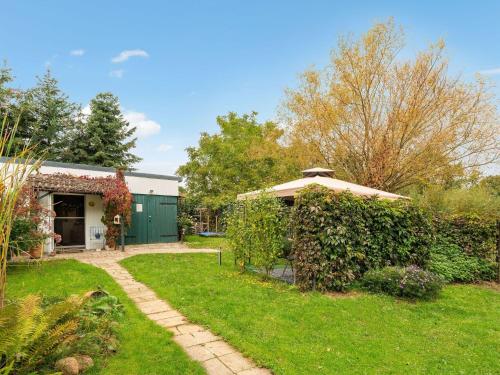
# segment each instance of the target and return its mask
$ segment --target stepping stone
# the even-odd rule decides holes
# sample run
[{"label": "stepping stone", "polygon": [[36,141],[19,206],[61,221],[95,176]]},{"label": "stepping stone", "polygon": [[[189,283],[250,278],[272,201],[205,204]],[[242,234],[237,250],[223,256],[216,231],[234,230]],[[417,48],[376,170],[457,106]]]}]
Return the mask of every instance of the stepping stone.
[{"label": "stepping stone", "polygon": [[148,315],[151,314],[168,311],[172,310],[171,307],[164,302],[160,300],[152,300],[154,301],[142,302],[137,304],[142,312],[143,312]]},{"label": "stepping stone", "polygon": [[137,303],[147,302],[155,300],[157,300],[157,298],[155,294],[151,294],[146,293],[142,294],[138,294],[137,296],[131,297],[132,300]]},{"label": "stepping stone", "polygon": [[183,334],[187,334],[200,331],[202,331],[205,329],[201,326],[192,324],[185,324],[177,327],[178,331],[182,333]]},{"label": "stepping stone", "polygon": [[160,320],[157,320],[156,323],[166,328],[169,328],[178,326],[182,325],[186,323],[186,318],[182,316],[178,316],[174,317]]},{"label": "stepping stone", "polygon": [[204,346],[200,345],[196,345],[185,349],[189,356],[193,359],[200,362],[203,362],[210,359],[215,357],[214,354],[207,350]]},{"label": "stepping stone", "polygon": [[222,356],[236,352],[236,350],[230,346],[230,345],[225,342],[221,340],[222,341],[218,341],[210,342],[205,344],[205,348],[217,356]]},{"label": "stepping stone", "polygon": [[255,367],[249,360],[245,358],[239,353],[232,353],[219,357],[218,357],[224,364],[234,372],[237,373],[241,371],[247,370]]},{"label": "stepping stone", "polygon": [[222,363],[219,359],[215,358],[203,362],[203,363],[208,375],[233,375],[234,373]]},{"label": "stepping stone", "polygon": [[174,339],[177,342],[182,346],[187,348],[188,347],[196,345],[204,344],[212,341],[216,341],[220,339],[220,338],[207,331],[201,331],[199,332],[194,332],[190,334],[183,334],[175,336]]},{"label": "stepping stone", "polygon": [[246,370],[236,373],[239,375],[270,375],[272,374],[269,370],[261,368],[254,368]]},{"label": "stepping stone", "polygon": [[169,318],[178,317],[184,317],[178,311],[174,310],[169,310],[171,311],[160,312],[158,313],[148,314],[148,317],[153,320],[156,321],[164,320]]}]

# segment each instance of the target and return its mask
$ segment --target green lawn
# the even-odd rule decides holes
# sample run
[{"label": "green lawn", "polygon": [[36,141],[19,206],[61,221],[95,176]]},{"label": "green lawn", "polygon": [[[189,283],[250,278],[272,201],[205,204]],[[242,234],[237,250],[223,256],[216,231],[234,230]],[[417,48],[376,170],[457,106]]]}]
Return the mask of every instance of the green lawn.
[{"label": "green lawn", "polygon": [[188,247],[195,248],[211,248],[216,249],[220,248],[225,249],[227,241],[224,237],[204,237],[197,235],[187,235],[184,242]]},{"label": "green lawn", "polygon": [[171,334],[151,321],[137,309],[132,302],[106,272],[97,268],[74,261],[53,261],[29,268],[25,266],[13,266],[8,269],[7,298],[14,299],[33,293],[49,296],[59,296],[63,297],[84,292],[101,286],[109,292],[119,298],[125,309],[125,314],[121,322],[118,334],[120,342],[120,346],[117,354],[111,357],[105,364],[100,363],[92,370],[85,374],[97,374],[203,374],[204,372],[198,364],[191,361],[179,347],[171,341]]},{"label": "green lawn", "polygon": [[217,265],[215,254],[142,255],[126,259],[122,263],[136,278],[152,287],[155,291],[194,321],[210,328],[213,332],[222,336],[260,364],[272,369],[277,374],[498,374],[500,370],[498,355],[500,351],[500,293],[480,286],[458,285],[446,287],[439,299],[433,302],[408,303],[389,297],[364,294],[346,297],[333,297],[315,293],[300,293],[293,287],[272,281],[265,281],[256,275],[241,275],[234,271],[231,253],[225,253],[222,268]]}]

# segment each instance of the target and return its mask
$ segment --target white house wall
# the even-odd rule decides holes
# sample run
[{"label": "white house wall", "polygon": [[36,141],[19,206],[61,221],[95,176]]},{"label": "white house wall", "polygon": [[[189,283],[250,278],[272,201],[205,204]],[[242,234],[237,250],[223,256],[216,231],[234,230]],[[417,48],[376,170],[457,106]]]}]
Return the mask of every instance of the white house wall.
[{"label": "white house wall", "polygon": [[131,193],[138,194],[166,195],[169,196],[179,196],[178,187],[178,181],[168,180],[162,179],[148,178],[133,176],[125,176],[126,181],[129,189]]}]

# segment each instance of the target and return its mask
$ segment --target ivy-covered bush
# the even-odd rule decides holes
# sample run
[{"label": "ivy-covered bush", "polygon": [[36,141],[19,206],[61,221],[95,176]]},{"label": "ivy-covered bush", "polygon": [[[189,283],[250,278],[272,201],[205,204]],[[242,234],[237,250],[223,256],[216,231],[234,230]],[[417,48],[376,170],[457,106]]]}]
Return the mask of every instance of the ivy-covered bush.
[{"label": "ivy-covered bush", "polygon": [[422,269],[413,265],[408,267],[386,267],[382,269],[376,269],[366,272],[361,281],[362,286],[369,291],[376,293],[383,293],[403,298],[412,299],[426,299],[435,298],[440,292],[443,283],[441,278],[433,273]]},{"label": "ivy-covered bush", "polygon": [[393,265],[405,266],[414,264],[424,267],[429,259],[429,250],[433,237],[431,218],[411,202],[401,200],[391,201],[355,196],[349,192],[335,193],[317,185],[305,190],[297,197],[291,221],[293,229],[293,252],[295,257],[296,279],[299,286],[303,289],[316,288],[320,290],[343,290],[348,284],[368,270]]},{"label": "ivy-covered bush", "polygon": [[227,225],[226,230],[226,235],[230,248],[233,252],[238,265],[243,268],[245,264],[251,262],[254,266],[264,269],[268,275],[276,264],[279,258],[283,253],[286,243],[286,235],[288,227],[288,219],[287,210],[279,199],[268,195],[265,193],[254,199],[236,202],[228,214],[226,220]]}]

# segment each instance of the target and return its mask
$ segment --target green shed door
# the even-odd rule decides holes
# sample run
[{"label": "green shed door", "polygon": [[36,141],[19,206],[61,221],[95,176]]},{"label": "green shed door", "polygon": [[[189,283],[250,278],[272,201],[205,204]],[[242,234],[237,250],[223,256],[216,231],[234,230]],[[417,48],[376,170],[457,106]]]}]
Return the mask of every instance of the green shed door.
[{"label": "green shed door", "polygon": [[173,197],[161,196],[148,196],[148,243],[173,242],[177,241],[177,225],[176,221],[177,207],[177,200],[173,201]]},{"label": "green shed door", "polygon": [[177,235],[177,197],[133,194],[132,221],[130,228],[127,229],[126,240],[126,244],[141,244],[156,243],[175,242],[178,240]]}]

